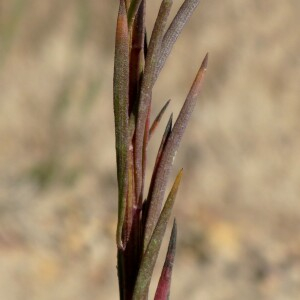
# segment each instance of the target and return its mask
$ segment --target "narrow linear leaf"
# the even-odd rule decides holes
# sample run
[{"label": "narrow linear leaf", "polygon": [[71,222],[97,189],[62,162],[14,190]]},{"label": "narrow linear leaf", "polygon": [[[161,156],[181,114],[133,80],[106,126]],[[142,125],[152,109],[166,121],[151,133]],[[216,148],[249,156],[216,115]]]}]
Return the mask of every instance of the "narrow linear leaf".
[{"label": "narrow linear leaf", "polygon": [[129,112],[130,118],[133,118],[135,126],[136,121],[136,117],[138,109],[138,105],[140,85],[140,80],[144,65],[144,50],[145,40],[144,42],[145,34],[145,0],[143,0],[140,6],[136,17],[134,23],[131,34],[132,38],[130,58],[130,77],[129,100]]},{"label": "narrow linear leaf", "polygon": [[133,224],[134,211],[135,211],[134,207],[136,206],[135,199],[134,175],[133,155],[133,151],[131,146],[129,149],[128,160],[128,187],[126,205],[126,210],[123,228],[123,245],[126,249],[126,245],[129,239]]},{"label": "narrow linear leaf", "polygon": [[[162,138],[161,142],[157,155],[154,167],[154,169],[158,169],[157,168],[161,159],[162,154],[172,130],[173,117],[173,113],[171,113],[170,117],[167,124],[163,135]],[[156,177],[155,175],[154,178]]]},{"label": "narrow linear leaf", "polygon": [[165,233],[168,221],[169,220],[174,203],[182,175],[182,171],[181,169],[176,178],[162,211],[160,215],[152,236],[151,237],[149,244],[143,256],[134,290],[133,300],[138,300],[143,299],[147,296],[150,283],[154,268],[158,255],[161,245],[163,237]]},{"label": "narrow linear leaf", "polygon": [[142,183],[140,195],[139,200],[139,205],[142,205],[142,200],[143,202],[142,196],[144,185],[144,181],[146,169],[147,153],[147,146],[149,138],[150,117],[151,112],[151,108],[149,105],[149,107],[146,120],[144,135],[143,143],[142,162]]},{"label": "narrow linear leaf", "polygon": [[170,100],[168,100],[162,108],[161,110],[153,122],[150,128],[149,133],[149,140],[151,139],[151,135],[152,136],[160,121],[164,113],[170,102]]},{"label": "narrow linear leaf", "polygon": [[119,289],[119,293],[120,299],[125,299],[125,288],[121,288],[125,286],[125,282],[124,265],[124,253],[122,249],[118,248],[117,255],[117,267],[118,275]]},{"label": "narrow linear leaf", "polygon": [[130,4],[131,0],[125,0],[126,10],[127,11],[128,11]]},{"label": "narrow linear leaf", "polygon": [[149,109],[151,101],[154,75],[157,63],[158,56],[160,52],[161,43],[166,26],[167,20],[173,1],[174,0],[163,0],[160,7],[159,11],[150,40],[149,46],[147,50],[147,54],[141,88],[137,120],[136,128],[135,151],[135,165],[136,191],[139,199],[141,197],[143,181],[143,173],[142,166],[144,150],[145,130],[146,122]]},{"label": "narrow linear leaf", "polygon": [[128,9],[128,24],[129,28],[131,28],[133,24],[135,17],[138,11],[140,5],[142,1],[143,0],[132,0]]},{"label": "narrow linear leaf", "polygon": [[170,239],[167,253],[165,261],[160,278],[158,284],[156,291],[154,300],[165,300],[169,299],[171,282],[171,279],[173,267],[175,257],[176,247],[177,229],[176,220],[174,220]]},{"label": "narrow linear leaf", "polygon": [[[149,46],[145,47],[146,53],[145,69],[144,72],[143,85],[141,93],[144,92],[144,93],[152,89],[153,85],[153,79],[155,74],[155,70],[157,67],[158,60],[160,56],[161,48],[164,35],[166,30],[167,20],[170,13],[171,8],[173,4],[173,0],[162,0],[162,2],[156,19],[150,39]],[[145,41],[147,38],[145,36]]]},{"label": "narrow linear leaf", "polygon": [[196,103],[197,98],[201,90],[205,72],[207,68],[208,54],[207,54],[204,59],[182,108],[172,130],[162,154],[154,181],[153,188],[149,201],[149,209],[145,228],[144,245],[148,244],[158,218],[159,212],[161,208],[169,175],[171,170],[172,165],[181,140],[191,115]]},{"label": "narrow linear leaf", "polygon": [[115,50],[114,73],[113,86],[114,84],[114,105],[115,127],[116,151],[118,188],[119,194],[118,196],[119,200],[118,209],[117,242],[118,247],[122,249],[122,229],[125,217],[128,174],[128,163],[127,161],[129,144],[128,115],[129,73],[129,51],[127,18],[125,4],[124,0],[120,0],[120,4],[117,22]]},{"label": "narrow linear leaf", "polygon": [[[144,231],[148,213],[149,207],[149,200],[151,199],[151,195],[153,190],[154,181],[156,177],[157,169],[157,167],[161,158],[161,155],[168,139],[170,135],[172,128],[172,124],[173,114],[171,114],[171,115],[165,129],[157,155],[153,171],[151,180],[147,199],[144,201],[143,206],[143,210],[142,214],[143,220],[143,231]],[[143,247],[146,248],[146,246],[144,243]]]},{"label": "narrow linear leaf", "polygon": [[144,47],[144,54],[145,60],[147,55],[148,49],[148,41],[147,36],[147,32],[145,29]]},{"label": "narrow linear leaf", "polygon": [[170,25],[167,31],[164,36],[161,49],[160,56],[155,74],[155,82],[164,65],[177,39],[184,27],[187,22],[199,4],[200,0],[185,0]]}]

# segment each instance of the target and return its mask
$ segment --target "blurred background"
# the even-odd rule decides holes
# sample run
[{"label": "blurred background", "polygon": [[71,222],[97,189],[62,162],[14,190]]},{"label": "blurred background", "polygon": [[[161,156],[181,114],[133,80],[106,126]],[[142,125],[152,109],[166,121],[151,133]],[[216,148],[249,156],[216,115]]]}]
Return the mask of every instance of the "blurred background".
[{"label": "blurred background", "polygon": [[[175,211],[178,224],[178,247],[172,285],[171,299],[244,300],[287,300],[300,299],[300,98],[300,73],[299,0],[230,0],[203,0],[178,41],[155,88],[153,100],[153,114],[157,113],[168,98],[173,99],[161,126],[149,147],[149,166],[151,170],[163,128],[171,111],[177,115],[205,53],[209,52],[209,66],[203,90],[175,161],[173,176],[183,166],[185,175],[178,195]],[[7,300],[71,300],[118,299],[115,240],[117,202],[112,100],[112,79],[115,27],[118,1],[76,0],[1,0],[0,5],[0,276],[0,298]],[[150,33],[159,5],[159,0],[149,1],[147,21]],[[175,0],[172,17],[182,1]],[[159,274],[159,267],[155,273],[154,286]]]}]

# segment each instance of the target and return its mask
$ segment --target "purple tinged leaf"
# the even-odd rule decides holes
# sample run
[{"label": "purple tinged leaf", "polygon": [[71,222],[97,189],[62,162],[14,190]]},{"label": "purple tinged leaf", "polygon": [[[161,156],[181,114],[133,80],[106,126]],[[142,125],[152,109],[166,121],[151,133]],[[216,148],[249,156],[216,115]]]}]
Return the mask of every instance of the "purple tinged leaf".
[{"label": "purple tinged leaf", "polygon": [[147,55],[148,49],[148,43],[147,36],[147,32],[145,29],[144,47],[144,54],[145,60]]},{"label": "purple tinged leaf", "polygon": [[142,196],[143,192],[145,175],[146,169],[147,150],[148,141],[149,139],[149,135],[150,119],[151,107],[149,105],[146,121],[144,133],[143,144],[142,150],[143,148],[142,163],[142,178],[141,183],[142,183],[140,195],[138,203],[140,203],[137,205],[141,206],[143,201]]},{"label": "purple tinged leaf", "polygon": [[[119,204],[117,234],[118,256],[118,270],[120,299],[146,300],[154,267],[174,202],[182,174],[182,170],[178,175],[161,211],[166,187],[172,164],[182,136],[195,104],[195,100],[200,91],[207,60],[206,57],[190,91],[175,124],[172,129],[172,115],[168,123],[159,148],[146,201],[142,203],[146,163],[146,156],[147,144],[167,106],[162,109],[150,128],[150,115],[153,86],[172,48],[184,25],[190,17],[200,0],[185,0],[166,32],[166,24],[173,0],[163,0],[154,27],[148,48],[145,25],[145,6],[146,0],[120,0],[120,5],[117,26],[115,56],[114,83],[114,104]],[[162,300],[169,298],[172,267],[174,261],[176,238],[176,225],[174,221],[166,259],[156,293],[155,300]]]},{"label": "purple tinged leaf", "polygon": [[208,54],[207,54],[204,59],[191,88],[183,106],[175,123],[169,138],[168,139],[164,148],[156,173],[154,180],[153,189],[147,200],[149,203],[149,209],[145,226],[144,243],[144,247],[147,246],[157,221],[162,204],[168,179],[175,156],[186,127],[196,103],[197,98],[201,90],[205,72],[207,68]]},{"label": "purple tinged leaf", "polygon": [[143,71],[144,63],[145,28],[144,23],[145,25],[145,0],[143,0],[140,6],[136,17],[134,23],[131,34],[132,36],[132,40],[130,58],[130,78],[129,101],[129,112],[130,118],[132,118],[134,122],[134,126],[136,121],[136,116],[138,108],[138,102],[140,86],[140,78]]},{"label": "purple tinged leaf", "polygon": [[164,105],[159,113],[153,122],[149,131],[149,141],[150,139],[158,125],[164,113],[170,102],[170,100],[168,100],[165,105]]},{"label": "purple tinged leaf", "polygon": [[160,56],[155,74],[155,80],[156,80],[168,57],[177,39],[184,27],[187,22],[199,4],[200,0],[185,0],[170,25],[167,31],[164,36],[161,49]]},{"label": "purple tinged leaf", "polygon": [[[164,149],[167,141],[170,135],[172,130],[173,114],[173,112],[170,116],[169,120],[166,126],[165,131],[163,135],[159,149],[157,155],[155,163],[154,170],[156,170],[158,165],[159,165],[160,160]],[[154,178],[157,176],[153,176]]]},{"label": "purple tinged leaf", "polygon": [[161,44],[166,26],[167,20],[173,1],[171,0],[163,0],[161,4],[151,37],[147,53],[144,72],[141,87],[136,128],[135,137],[136,135],[135,144],[135,164],[136,194],[138,195],[138,199],[142,199],[143,174],[144,172],[142,167],[145,160],[143,157],[145,154],[145,139],[148,135],[147,131],[145,138],[145,133],[147,117],[149,112],[152,94],[153,83],[154,75],[160,50]]},{"label": "purple tinged leaf", "polygon": [[158,255],[162,242],[163,237],[165,233],[168,221],[169,220],[174,203],[182,175],[182,171],[181,169],[177,176],[170,192],[163,208],[161,212],[155,228],[152,235],[147,248],[142,258],[142,259],[139,271],[134,290],[133,300],[137,300],[144,299],[148,295],[148,291],[153,271]]},{"label": "purple tinged leaf", "polygon": [[[165,129],[161,142],[156,158],[151,180],[147,199],[152,199],[151,198],[151,196],[156,175],[157,171],[157,167],[159,164],[163,150],[170,135],[172,128],[172,124],[173,114],[171,114],[171,115]],[[143,203],[143,211],[142,215],[143,219],[143,231],[146,222],[148,213],[149,205],[149,201],[147,200]],[[143,246],[145,250],[146,245],[144,244]]]},{"label": "purple tinged leaf", "polygon": [[173,267],[175,256],[176,249],[177,227],[175,219],[174,221],[170,239],[167,253],[165,261],[160,278],[158,284],[154,300],[165,300],[169,299],[171,282],[171,279]]},{"label": "purple tinged leaf", "polygon": [[118,248],[123,248],[122,237],[122,230],[125,216],[127,187],[128,179],[128,150],[129,146],[128,117],[128,106],[129,98],[128,100],[129,88],[129,41],[126,10],[124,0],[120,0],[120,4],[117,22],[115,50],[114,73],[114,105],[115,127],[116,150],[117,162],[117,172],[119,197],[118,212],[117,239]]}]

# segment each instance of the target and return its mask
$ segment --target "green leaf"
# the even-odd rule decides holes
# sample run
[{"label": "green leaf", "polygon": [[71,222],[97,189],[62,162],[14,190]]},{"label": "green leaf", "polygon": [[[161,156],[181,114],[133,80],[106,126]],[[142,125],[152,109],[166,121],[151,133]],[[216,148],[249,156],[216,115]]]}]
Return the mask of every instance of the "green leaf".
[{"label": "green leaf", "polygon": [[123,246],[126,247],[126,243],[128,242],[130,235],[132,231],[133,222],[134,214],[134,206],[136,205],[135,198],[134,176],[133,159],[133,152],[131,148],[130,147],[128,158],[128,184],[126,202],[126,210],[124,222],[123,227]]},{"label": "green leaf", "polygon": [[125,4],[124,0],[120,0],[120,4],[117,22],[116,37],[115,50],[113,90],[114,90],[114,105],[115,127],[116,152],[117,166],[118,189],[119,193],[118,215],[117,236],[117,244],[119,248],[123,248],[122,237],[122,229],[125,217],[128,174],[128,162],[129,136],[128,122],[129,82],[129,40],[127,18]]},{"label": "green leaf", "polygon": [[143,299],[147,296],[150,283],[154,268],[166,229],[168,221],[169,220],[174,203],[182,175],[182,171],[181,169],[176,178],[159,218],[146,250],[142,258],[142,259],[135,287],[133,296],[133,300],[138,300]]},{"label": "green leaf", "polygon": [[128,9],[128,24],[129,28],[131,28],[133,24],[135,17],[138,11],[140,5],[142,1],[143,0],[132,0]]},{"label": "green leaf", "polygon": [[167,21],[173,1],[171,0],[163,0],[160,7],[159,11],[150,40],[149,46],[147,50],[147,54],[144,72],[142,80],[137,119],[136,129],[135,136],[136,136],[135,143],[135,167],[136,189],[139,200],[142,194],[143,178],[144,171],[143,166],[145,159],[146,150],[144,146],[147,144],[148,138],[148,131],[146,127],[147,118],[149,114],[152,95],[153,81],[159,55],[161,44],[166,26]]},{"label": "green leaf", "polygon": [[128,12],[128,10],[130,6],[131,0],[125,0],[126,11]]},{"label": "green leaf", "polygon": [[[157,153],[155,164],[153,170],[147,199],[144,201],[143,206],[143,211],[142,215],[143,221],[143,230],[145,230],[145,226],[147,218],[148,218],[149,204],[151,197],[155,180],[157,174],[157,170],[164,148],[169,137],[172,129],[172,125],[173,115],[172,113],[171,115],[166,126],[164,133],[162,137],[161,143]],[[148,246],[144,243],[143,246],[145,250],[146,246]]]},{"label": "green leaf", "polygon": [[160,56],[155,74],[155,80],[156,80],[168,57],[177,39],[184,27],[187,22],[199,4],[200,0],[185,0],[170,25],[167,31],[164,36],[161,49]]}]

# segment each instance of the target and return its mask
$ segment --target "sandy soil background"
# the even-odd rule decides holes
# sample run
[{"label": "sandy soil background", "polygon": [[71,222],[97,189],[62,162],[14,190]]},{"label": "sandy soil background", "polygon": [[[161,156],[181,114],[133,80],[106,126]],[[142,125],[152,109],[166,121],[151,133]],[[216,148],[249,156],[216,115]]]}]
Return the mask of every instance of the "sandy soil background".
[{"label": "sandy soil background", "polygon": [[[175,210],[179,228],[178,247],[172,289],[171,299],[204,300],[292,300],[300,299],[300,141],[299,137],[300,127],[300,73],[299,0],[222,0],[203,0],[178,42],[155,88],[153,112],[157,112],[167,98],[173,99],[168,114],[172,111],[177,114],[205,53],[210,52],[210,61],[204,89],[176,159],[174,170],[184,167],[185,173]],[[116,223],[116,189],[112,99],[112,78],[115,24],[118,1],[75,0],[53,1],[27,0],[1,0],[0,5],[0,275],[0,300],[71,300],[118,299],[114,235]],[[148,23],[150,32],[159,4],[159,0],[149,1]],[[151,169],[161,130],[150,144],[149,165]],[[175,0],[173,16],[182,1]]]}]

